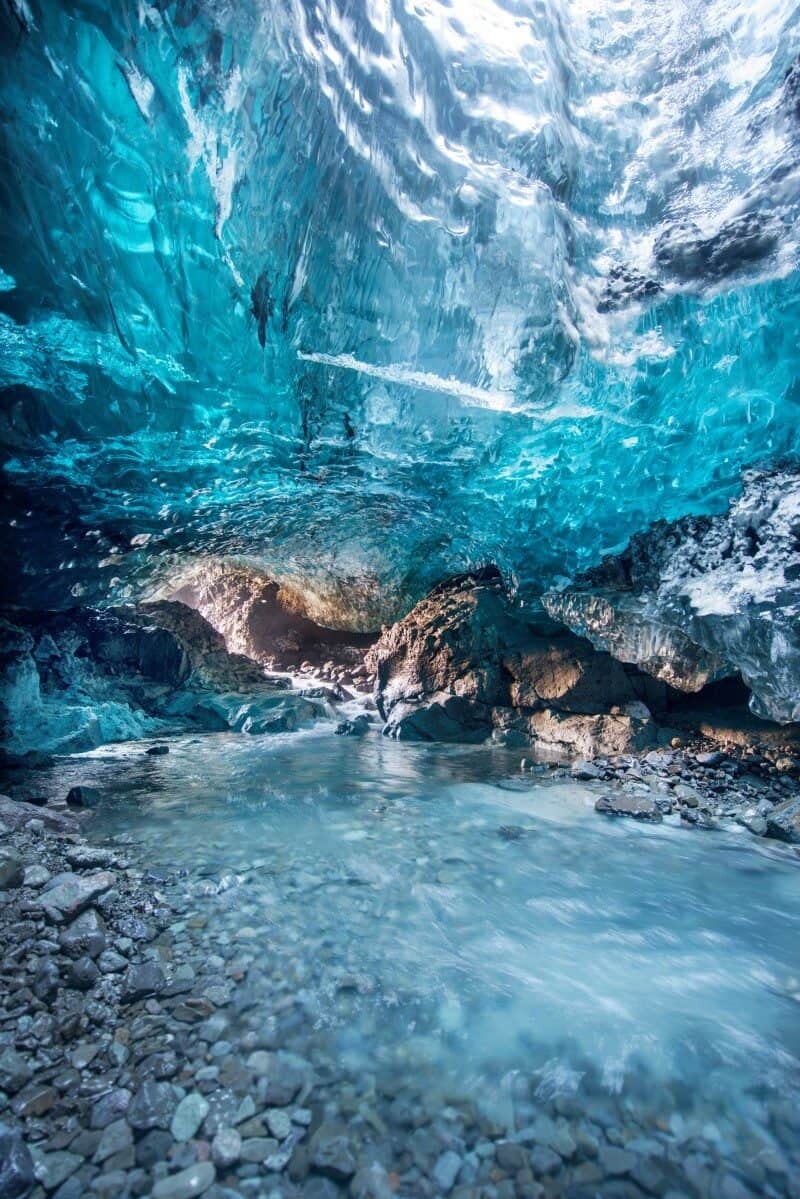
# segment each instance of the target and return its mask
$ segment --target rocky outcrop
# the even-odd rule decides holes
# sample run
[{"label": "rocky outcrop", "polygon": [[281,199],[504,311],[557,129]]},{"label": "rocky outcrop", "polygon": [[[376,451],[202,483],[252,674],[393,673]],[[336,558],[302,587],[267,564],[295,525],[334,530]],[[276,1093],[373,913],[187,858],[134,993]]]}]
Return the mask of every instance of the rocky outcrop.
[{"label": "rocky outcrop", "polygon": [[275,581],[252,569],[234,564],[215,562],[200,569],[172,592],[173,598],[198,610],[222,636],[229,649],[277,670],[294,670],[306,661],[317,667],[330,662],[352,668],[360,667],[367,648],[375,641],[377,634],[327,628],[310,619],[300,608],[297,598]]},{"label": "rocky outcrop", "polygon": [[0,734],[6,748],[21,754],[33,748],[59,752],[82,751],[107,742],[188,729],[219,731],[230,729],[253,733],[288,730],[321,713],[321,706],[288,690],[285,680],[269,680],[261,665],[242,655],[228,653],[224,640],[199,613],[180,603],[162,601],[103,610],[83,608],[64,613],[14,613],[0,623]]},{"label": "rocky outcrop", "polygon": [[663,702],[664,688],[592,648],[585,640],[548,626],[549,622],[533,624],[514,605],[497,568],[491,567],[453,578],[437,586],[405,618],[384,632],[367,657],[376,676],[375,697],[388,735],[404,739],[479,742],[489,737],[520,744],[532,741],[555,752],[589,754],[643,747],[652,743],[656,732],[647,705]]},{"label": "rocky outcrop", "polygon": [[547,593],[542,600],[548,614],[599,647],[684,691],[698,691],[711,680],[739,673],[752,694],[751,709],[759,716],[783,723],[800,720],[800,466],[785,462],[768,469],[744,473],[742,494],[718,517],[687,517],[671,523],[660,521],[632,539],[624,553],[604,559],[600,566],[577,577],[566,590]]}]

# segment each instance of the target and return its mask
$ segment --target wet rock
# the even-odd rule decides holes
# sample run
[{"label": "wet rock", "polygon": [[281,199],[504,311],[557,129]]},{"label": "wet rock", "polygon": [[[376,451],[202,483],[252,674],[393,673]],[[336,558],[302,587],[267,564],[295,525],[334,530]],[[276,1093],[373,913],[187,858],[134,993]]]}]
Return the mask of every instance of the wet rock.
[{"label": "wet rock", "polygon": [[0,1199],[26,1199],[36,1182],[33,1160],[20,1132],[5,1123],[0,1123]]},{"label": "wet rock", "polygon": [[151,746],[146,750],[146,754],[150,756],[163,756],[169,754],[169,746],[162,744],[157,744],[152,746]]},{"label": "wet rock", "polygon": [[43,886],[49,881],[52,876],[50,871],[42,865],[35,864],[26,867],[23,882],[24,886],[37,889]]},{"label": "wet rock", "polygon": [[20,887],[23,883],[25,871],[23,862],[18,856],[5,850],[0,850],[0,892]]},{"label": "wet rock", "polygon": [[615,816],[627,816],[639,820],[657,823],[663,819],[656,802],[646,796],[619,792],[611,792],[597,799],[594,810],[603,814]]},{"label": "wet rock", "polygon": [[394,1199],[395,1192],[386,1169],[376,1161],[367,1166],[360,1168],[350,1183],[350,1194],[353,1199]]},{"label": "wet rock", "polygon": [[432,1176],[437,1186],[445,1193],[449,1193],[453,1188],[463,1164],[462,1158],[452,1150],[447,1150],[438,1157],[433,1167]]},{"label": "wet rock", "polygon": [[310,1161],[313,1169],[335,1181],[346,1182],[356,1173],[357,1161],[346,1130],[342,1127],[323,1123],[310,1140]]},{"label": "wet rock", "polygon": [[65,1151],[60,1151],[45,1153],[38,1146],[34,1146],[31,1151],[36,1179],[49,1191],[54,1190],[77,1171],[83,1163],[84,1159],[79,1155]]},{"label": "wet rock", "polygon": [[603,292],[597,304],[598,312],[605,313],[626,307],[631,304],[652,299],[663,292],[663,286],[656,280],[650,279],[634,269],[618,264],[610,269]]},{"label": "wet rock", "polygon": [[98,789],[84,785],[79,785],[71,788],[67,794],[66,801],[69,806],[87,808],[96,808],[102,804],[103,798],[102,794]]},{"label": "wet rock", "polygon": [[362,736],[368,732],[370,724],[369,719],[366,715],[362,714],[351,720],[347,720],[338,724],[335,731],[336,735],[344,735],[358,737]]},{"label": "wet rock", "polygon": [[54,997],[61,982],[61,975],[57,963],[49,958],[45,958],[40,963],[37,969],[33,980],[32,987],[35,996],[45,1003]]},{"label": "wet rock", "polygon": [[157,962],[150,961],[130,966],[124,978],[121,996],[122,1003],[131,1004],[147,997],[160,994],[166,986],[166,978],[163,970]]},{"label": "wet rock", "polygon": [[241,1156],[242,1139],[239,1133],[233,1128],[221,1128],[215,1134],[211,1144],[212,1159],[218,1168],[225,1170],[236,1164]]},{"label": "wet rock", "polygon": [[13,1095],[28,1083],[34,1075],[26,1059],[10,1047],[0,1050],[0,1090],[5,1091]]},{"label": "wet rock", "polygon": [[93,1158],[96,1163],[103,1163],[109,1158],[133,1148],[133,1136],[131,1128],[124,1119],[119,1119],[106,1126],[101,1136]]},{"label": "wet rock", "polygon": [[50,919],[58,924],[72,919],[89,907],[114,884],[115,877],[112,873],[104,871],[89,875],[78,875],[70,873],[63,873],[55,876],[41,893],[40,901]]},{"label": "wet rock", "polygon": [[598,1155],[599,1164],[606,1174],[612,1176],[620,1176],[630,1173],[637,1161],[635,1155],[622,1148],[612,1145],[604,1145],[599,1148]]},{"label": "wet rock", "polygon": [[200,1162],[180,1172],[158,1180],[155,1184],[152,1191],[152,1199],[191,1199],[204,1193],[212,1186],[216,1178],[216,1171],[214,1165],[210,1162]]},{"label": "wet rock", "polygon": [[766,822],[768,835],[774,838],[796,844],[800,844],[800,798],[794,796],[773,808],[766,817]]},{"label": "wet rock", "polygon": [[134,1095],[127,1112],[127,1119],[132,1128],[140,1132],[156,1129],[169,1129],[178,1100],[173,1087],[170,1083],[147,1080]]},{"label": "wet rock", "polygon": [[88,909],[59,934],[59,945],[66,954],[77,957],[85,955],[96,959],[107,946],[105,922],[95,909]]},{"label": "wet rock", "polygon": [[132,1094],[128,1088],[114,1087],[97,1096],[93,1102],[91,1112],[91,1128],[100,1131],[126,1114],[131,1104]]},{"label": "wet rock", "polygon": [[175,1141],[184,1142],[195,1136],[209,1111],[209,1105],[206,1099],[198,1092],[192,1092],[184,1097],[177,1106],[171,1121],[171,1131]]},{"label": "wet rock", "polygon": [[70,963],[67,972],[67,981],[69,986],[82,991],[89,991],[101,975],[97,965],[87,954]]},{"label": "wet rock", "polygon": [[53,1087],[36,1083],[32,1083],[17,1094],[12,1103],[12,1109],[16,1116],[24,1118],[43,1116],[54,1107],[58,1100],[58,1094]]}]

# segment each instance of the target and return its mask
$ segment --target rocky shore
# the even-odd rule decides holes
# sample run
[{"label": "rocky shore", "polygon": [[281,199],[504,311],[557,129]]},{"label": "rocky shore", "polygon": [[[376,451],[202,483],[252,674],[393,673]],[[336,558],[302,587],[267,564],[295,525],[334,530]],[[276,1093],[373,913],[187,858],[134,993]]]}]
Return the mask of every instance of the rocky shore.
[{"label": "rocky shore", "polygon": [[[771,1102],[767,1141],[751,1127],[736,1130],[736,1147],[699,1133],[697,1121],[681,1116],[682,1090],[639,1078],[637,1102],[610,1090],[590,1060],[585,1062],[578,1096],[519,1070],[515,1076],[505,1117],[485,1113],[479,1097],[449,1092],[419,1071],[400,1076],[380,1068],[353,1071],[334,1052],[312,1010],[314,993],[337,994],[340,1004],[371,1002],[366,980],[348,978],[340,955],[284,944],[279,936],[265,949],[258,908],[244,898],[231,910],[228,893],[236,880],[222,873],[152,872],[135,844],[103,844],[84,812],[1,799],[0,932],[3,980],[0,1014],[0,1198],[5,1199],[125,1199],[129,1197],[235,1199],[390,1199],[395,1195],[465,1199],[642,1198],[655,1195],[750,1199],[799,1195],[798,1114],[790,1102]],[[653,755],[641,762],[577,765],[575,774],[621,776],[620,803],[646,785],[659,812],[669,798],[697,814],[731,783],[729,763],[695,760],[696,807],[690,783],[678,780],[675,757]]]}]

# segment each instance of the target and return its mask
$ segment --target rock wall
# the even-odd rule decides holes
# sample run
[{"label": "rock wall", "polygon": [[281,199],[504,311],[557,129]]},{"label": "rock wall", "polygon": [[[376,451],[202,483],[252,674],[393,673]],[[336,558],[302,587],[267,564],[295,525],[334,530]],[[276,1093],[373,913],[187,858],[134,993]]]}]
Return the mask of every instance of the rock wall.
[{"label": "rock wall", "polygon": [[228,653],[224,640],[201,615],[181,603],[160,602],[102,610],[83,608],[64,613],[13,612],[0,622],[0,737],[6,750],[18,754],[34,750],[75,753],[109,742],[189,729],[220,731],[231,728],[252,733],[287,730],[322,713],[322,706],[287,690],[284,680],[270,680],[260,665],[243,655]]},{"label": "rock wall", "polygon": [[599,647],[684,691],[697,691],[711,680],[738,673],[752,692],[751,706],[756,715],[783,723],[800,720],[800,468],[796,462],[785,462],[768,469],[744,473],[742,493],[723,515],[657,523],[632,539],[624,553],[604,559],[599,567],[579,575],[569,587],[542,597],[547,613]]},{"label": "rock wall", "polygon": [[223,637],[228,648],[278,670],[293,670],[306,661],[317,667],[329,662],[356,668],[361,664],[365,651],[378,635],[324,627],[308,617],[300,607],[297,596],[289,593],[277,582],[251,569],[233,564],[215,562],[201,568],[171,593],[173,598],[197,609]]},{"label": "rock wall", "polygon": [[657,735],[650,709],[664,705],[666,693],[664,686],[593,649],[588,642],[546,622],[535,624],[516,608],[496,567],[449,579],[429,593],[405,618],[386,630],[367,656],[367,664],[376,672],[375,697],[387,734],[401,739],[479,742],[491,737],[520,745],[530,741],[561,752],[587,754],[645,747],[654,743]]}]

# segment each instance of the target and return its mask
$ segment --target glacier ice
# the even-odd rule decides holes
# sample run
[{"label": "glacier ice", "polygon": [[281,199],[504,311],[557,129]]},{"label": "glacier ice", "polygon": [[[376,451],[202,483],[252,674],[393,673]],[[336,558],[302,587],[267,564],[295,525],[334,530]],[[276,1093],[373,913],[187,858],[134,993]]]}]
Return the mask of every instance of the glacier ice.
[{"label": "glacier ice", "polygon": [[257,567],[305,598],[315,620],[370,630],[402,614],[440,578],[493,560],[529,602],[611,552],[654,519],[723,512],[744,466],[800,449],[797,243],[800,147],[797,89],[800,9],[790,0],[755,9],[749,0],[666,5],[495,0],[452,6],[441,1],[352,4],[339,0],[157,1],[15,0],[0,11],[0,95],[4,160],[0,233],[0,352],[4,546],[10,600],[31,607],[116,603],[158,593],[207,558]]}]

